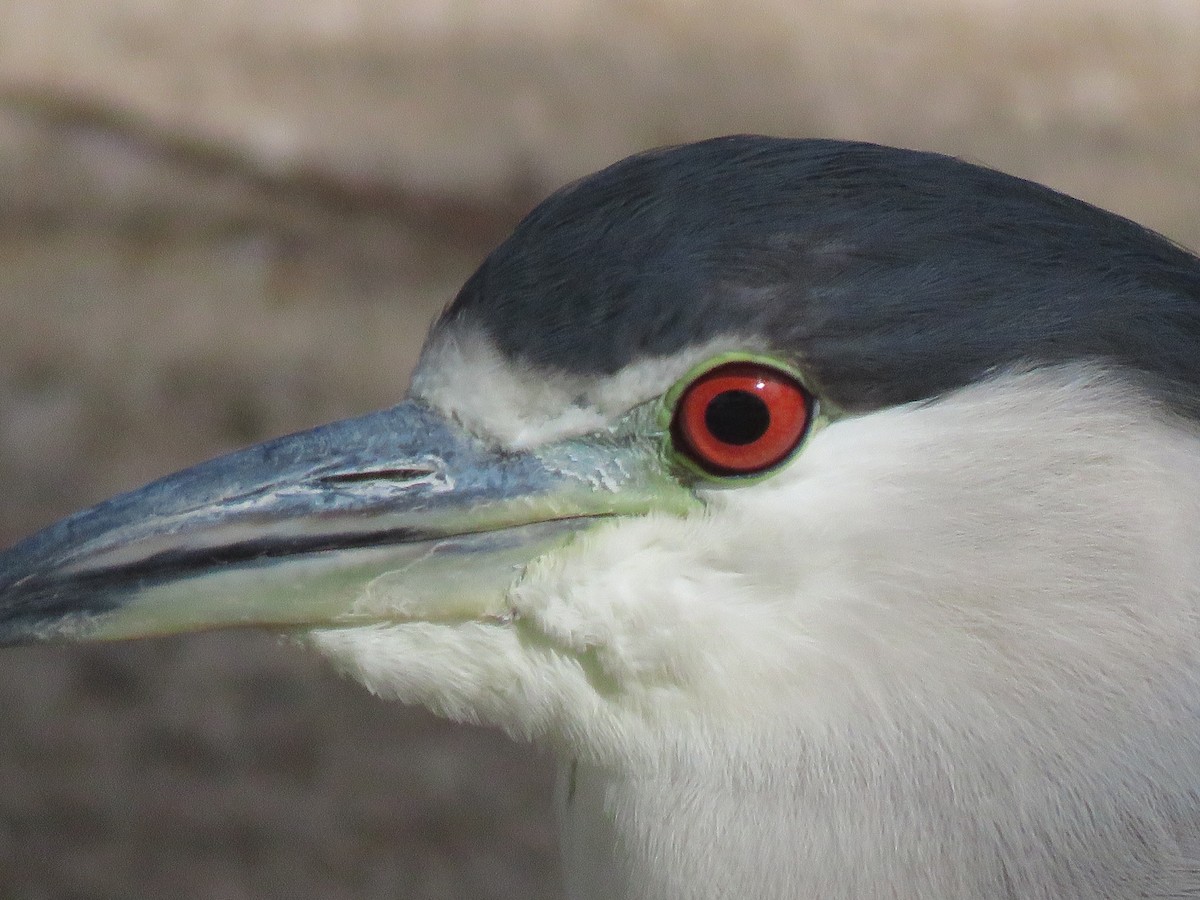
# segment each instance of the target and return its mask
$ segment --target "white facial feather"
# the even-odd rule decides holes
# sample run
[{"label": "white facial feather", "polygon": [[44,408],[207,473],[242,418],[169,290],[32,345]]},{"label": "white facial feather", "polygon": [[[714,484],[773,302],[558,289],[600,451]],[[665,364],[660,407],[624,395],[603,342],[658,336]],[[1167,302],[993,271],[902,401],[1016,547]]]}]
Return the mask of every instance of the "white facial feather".
[{"label": "white facial feather", "polygon": [[314,640],[377,691],[544,740],[582,761],[566,816],[568,872],[609,872],[608,879],[580,878],[571,896],[647,898],[1059,898],[1180,897],[1200,889],[1196,839],[1200,814],[1200,435],[1098,368],[1068,367],[998,377],[937,400],[838,421],[813,436],[792,463],[760,484],[706,491],[703,515],[625,520],[597,529],[532,566],[512,590],[513,624],[410,626],[319,633]]},{"label": "white facial feather", "polygon": [[503,357],[487,337],[476,331],[459,329],[438,335],[425,350],[412,382],[412,395],[456,421],[475,434],[487,437],[513,449],[526,449],[569,437],[600,430],[634,407],[660,395],[691,368],[723,351],[753,351],[759,348],[762,340],[726,335],[667,357],[652,357],[636,362],[609,377],[573,375],[566,372],[547,372],[515,366]]}]

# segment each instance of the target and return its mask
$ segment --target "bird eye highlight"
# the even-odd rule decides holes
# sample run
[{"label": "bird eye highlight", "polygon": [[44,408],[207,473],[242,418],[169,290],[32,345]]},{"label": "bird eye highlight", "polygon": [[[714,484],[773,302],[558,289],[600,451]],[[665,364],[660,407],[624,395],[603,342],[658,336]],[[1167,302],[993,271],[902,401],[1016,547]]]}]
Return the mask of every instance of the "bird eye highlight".
[{"label": "bird eye highlight", "polygon": [[813,399],[792,375],[768,365],[750,361],[738,361],[717,366],[701,374],[685,387],[675,408],[671,426],[672,440],[677,450],[707,474],[720,476],[756,474],[777,465],[790,456],[805,434],[812,417]]}]

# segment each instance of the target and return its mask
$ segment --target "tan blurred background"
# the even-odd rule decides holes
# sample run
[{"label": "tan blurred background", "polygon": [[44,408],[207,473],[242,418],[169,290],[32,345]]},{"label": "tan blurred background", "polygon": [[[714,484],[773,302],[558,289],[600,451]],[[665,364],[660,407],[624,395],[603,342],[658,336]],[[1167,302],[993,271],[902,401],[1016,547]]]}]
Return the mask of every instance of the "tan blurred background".
[{"label": "tan blurred background", "polygon": [[[733,131],[862,138],[951,152],[1046,182],[1140,220],[1193,247],[1200,241],[1200,5],[1190,0],[763,0],[740,4],[694,0],[24,0],[0,0],[0,539],[7,543],[75,508],[236,445],[395,402],[401,394],[427,322],[519,215],[553,187],[638,149]],[[548,760],[485,730],[460,728],[375,700],[310,657],[268,635],[241,633],[109,647],[20,649],[0,654],[0,898],[553,898],[558,890]]]}]

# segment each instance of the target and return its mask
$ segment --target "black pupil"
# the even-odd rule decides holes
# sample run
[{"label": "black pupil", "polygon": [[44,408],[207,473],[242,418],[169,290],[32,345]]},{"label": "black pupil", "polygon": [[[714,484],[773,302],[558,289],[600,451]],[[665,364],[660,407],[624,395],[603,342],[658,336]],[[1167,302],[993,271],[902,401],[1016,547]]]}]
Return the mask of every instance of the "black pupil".
[{"label": "black pupil", "polygon": [[750,444],[760,439],[766,432],[770,423],[770,412],[765,402],[757,395],[748,391],[735,389],[722,392],[710,401],[705,411],[705,424],[710,433],[721,442],[740,446]]}]

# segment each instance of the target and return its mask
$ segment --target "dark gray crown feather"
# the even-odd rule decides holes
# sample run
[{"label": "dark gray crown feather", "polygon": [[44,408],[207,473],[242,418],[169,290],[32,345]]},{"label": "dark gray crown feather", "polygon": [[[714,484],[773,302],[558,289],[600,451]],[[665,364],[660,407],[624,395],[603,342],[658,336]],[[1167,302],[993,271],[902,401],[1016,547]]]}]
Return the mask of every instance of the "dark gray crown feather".
[{"label": "dark gray crown feather", "polygon": [[559,191],[534,209],[470,279],[438,325],[441,330],[469,324],[488,333],[503,353],[534,367],[603,376],[647,355],[665,355],[722,334],[759,335],[777,352],[795,360],[828,398],[845,409],[860,410],[929,397],[1008,365],[1100,360],[1140,372],[1178,410],[1200,416],[1200,260],[1165,238],[1135,223],[1034,183],[941,155],[859,143],[736,135],[634,156]]}]

